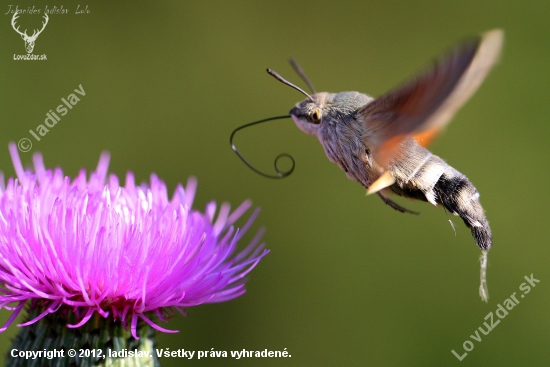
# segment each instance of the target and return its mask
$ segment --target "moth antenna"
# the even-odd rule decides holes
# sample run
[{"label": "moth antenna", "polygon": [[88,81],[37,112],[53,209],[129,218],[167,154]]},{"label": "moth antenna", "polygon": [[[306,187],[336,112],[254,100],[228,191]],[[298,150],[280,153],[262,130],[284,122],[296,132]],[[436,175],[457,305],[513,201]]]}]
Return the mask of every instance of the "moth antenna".
[{"label": "moth antenna", "polygon": [[310,95],[302,89],[299,87],[288,81],[282,77],[277,73],[271,69],[267,69],[268,74],[269,74],[279,81],[297,90],[308,97],[311,101],[314,101],[311,95]]},{"label": "moth antenna", "polygon": [[289,61],[295,71],[309,87],[313,94],[317,93],[313,85],[310,81],[301,67],[298,63],[297,61],[290,57]]},{"label": "moth antenna", "polygon": [[[230,137],[230,144],[232,149],[243,162],[251,169],[255,172],[265,177],[269,178],[278,179],[286,177],[290,175],[293,171],[295,167],[295,162],[294,158],[290,155],[286,153],[281,153],[275,158],[274,165],[277,175],[273,175],[267,174],[257,169],[250,164],[240,153],[234,144],[233,139],[236,132],[242,129],[258,124],[270,121],[279,119],[290,118],[290,115],[286,115],[282,116],[278,116],[260,120],[254,122],[248,123],[237,128],[233,131]],[[278,168],[278,161],[283,157],[288,157],[290,160],[292,165],[290,169],[286,171],[283,171]],[[290,84],[290,82],[289,85],[294,86]]]}]

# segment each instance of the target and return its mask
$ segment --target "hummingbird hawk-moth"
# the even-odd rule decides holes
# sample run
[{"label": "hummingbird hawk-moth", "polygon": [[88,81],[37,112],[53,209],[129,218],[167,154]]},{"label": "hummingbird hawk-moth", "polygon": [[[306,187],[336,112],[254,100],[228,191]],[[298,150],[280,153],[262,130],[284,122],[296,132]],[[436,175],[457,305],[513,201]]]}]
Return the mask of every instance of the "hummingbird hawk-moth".
[{"label": "hummingbird hawk-moth", "polygon": [[[368,194],[376,193],[387,205],[400,212],[411,212],[388,198],[391,194],[429,202],[436,206],[440,205],[453,214],[459,216],[470,229],[476,243],[483,252],[480,295],[486,300],[485,271],[488,251],[492,245],[492,237],[490,228],[479,200],[479,193],[466,176],[426,149],[429,144],[441,131],[457,111],[477,89],[499,57],[504,33],[500,30],[492,30],[479,37],[465,41],[438,60],[434,65],[415,79],[377,98],[357,92],[317,93],[299,66],[291,60],[295,70],[312,90],[311,95],[268,69],[268,73],[284,83],[298,90],[308,98],[298,103],[290,111],[290,115],[300,130],[319,139],[329,160],[337,164],[349,178],[358,182],[366,188]],[[268,119],[242,126],[247,126],[268,120]],[[285,175],[279,171],[280,177]]]}]

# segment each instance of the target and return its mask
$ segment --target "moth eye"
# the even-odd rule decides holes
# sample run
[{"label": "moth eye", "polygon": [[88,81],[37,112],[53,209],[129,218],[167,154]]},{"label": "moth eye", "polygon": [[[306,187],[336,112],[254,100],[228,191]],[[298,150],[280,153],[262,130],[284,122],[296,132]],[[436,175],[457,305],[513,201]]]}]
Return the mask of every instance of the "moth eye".
[{"label": "moth eye", "polygon": [[321,111],[319,108],[315,108],[308,117],[308,121],[311,123],[315,124],[319,124],[321,121]]}]

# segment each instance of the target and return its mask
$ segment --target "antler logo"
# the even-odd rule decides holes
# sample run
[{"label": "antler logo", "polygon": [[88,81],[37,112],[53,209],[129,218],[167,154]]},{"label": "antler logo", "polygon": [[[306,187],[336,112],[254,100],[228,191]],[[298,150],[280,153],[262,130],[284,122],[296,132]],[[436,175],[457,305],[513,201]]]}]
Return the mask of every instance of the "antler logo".
[{"label": "antler logo", "polygon": [[16,20],[18,17],[19,13],[15,12],[12,18],[11,24],[14,30],[19,34],[20,34],[25,43],[25,47],[28,54],[32,53],[35,45],[35,42],[37,38],[47,25],[49,19],[47,14],[44,14],[45,21],[42,24],[42,29],[38,30],[35,29],[32,35],[30,36],[27,35],[27,29],[23,32],[19,31],[19,25],[16,29]]}]

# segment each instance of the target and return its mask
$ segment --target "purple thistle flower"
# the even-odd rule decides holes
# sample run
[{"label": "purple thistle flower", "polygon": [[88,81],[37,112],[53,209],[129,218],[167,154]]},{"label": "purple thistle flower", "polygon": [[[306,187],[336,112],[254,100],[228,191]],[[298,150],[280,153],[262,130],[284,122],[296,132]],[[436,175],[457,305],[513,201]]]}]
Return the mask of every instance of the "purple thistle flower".
[{"label": "purple thistle flower", "polygon": [[19,326],[27,326],[65,306],[74,311],[78,323],[66,326],[74,329],[83,325],[96,313],[106,318],[110,315],[131,330],[133,336],[137,339],[136,329],[139,318],[159,331],[172,332],[157,325],[144,314],[154,312],[162,322],[174,309],[184,314],[183,308],[201,304],[227,301],[244,294],[245,277],[268,252],[260,242],[264,230],[259,230],[249,245],[239,253],[235,253],[237,243],[249,228],[259,212],[255,210],[241,230],[234,230],[233,225],[252,204],[247,200],[231,213],[229,203],[221,204],[216,218],[216,202],[208,203],[204,214],[191,209],[197,184],[195,178],[190,178],[185,188],[178,184],[172,199],[168,199],[166,186],[157,176],[151,175],[150,185],[135,186],[133,174],[128,171],[123,188],[114,174],[107,177],[109,156],[106,152],[101,155],[97,169],[87,178],[83,169],[73,181],[63,175],[61,169],[47,170],[39,153],[33,156],[34,172],[23,169],[15,143],[10,143],[9,148],[18,179],[9,178],[6,187],[2,176],[0,183],[0,307],[14,311],[0,332],[9,326],[30,299],[31,307],[42,306],[43,311],[39,316]]}]

